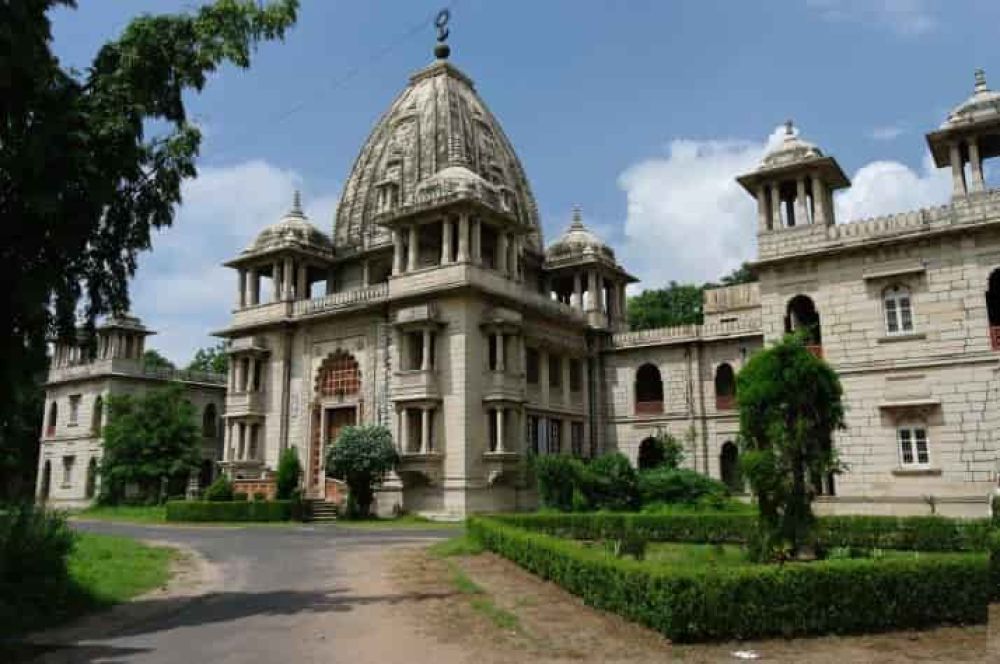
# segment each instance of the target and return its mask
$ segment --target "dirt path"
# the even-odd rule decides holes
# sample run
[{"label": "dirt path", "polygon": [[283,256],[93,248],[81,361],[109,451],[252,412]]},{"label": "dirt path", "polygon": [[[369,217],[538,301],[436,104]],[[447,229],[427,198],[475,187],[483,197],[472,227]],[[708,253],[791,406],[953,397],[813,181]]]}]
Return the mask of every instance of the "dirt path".
[{"label": "dirt path", "polygon": [[[703,663],[740,661],[735,651],[753,651],[761,661],[820,664],[907,664],[917,662],[1000,663],[1000,636],[984,626],[849,637],[829,637],[704,645],[674,645],[656,633],[584,605],[578,598],[521,570],[513,564],[491,554],[442,560],[431,557],[424,551],[410,550],[395,559],[395,582],[406,592],[440,593],[455,588],[458,571],[482,589],[482,593],[451,594],[427,603],[423,627],[425,634],[466,651],[476,662],[630,662],[635,663],[676,661]],[[1000,605],[991,608],[992,625],[1000,619]]]}]

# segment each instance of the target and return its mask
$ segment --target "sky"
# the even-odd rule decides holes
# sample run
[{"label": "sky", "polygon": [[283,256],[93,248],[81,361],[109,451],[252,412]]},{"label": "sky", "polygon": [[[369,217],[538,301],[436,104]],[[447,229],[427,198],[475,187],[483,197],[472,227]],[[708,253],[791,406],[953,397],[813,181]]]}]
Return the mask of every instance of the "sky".
[{"label": "sky", "polygon": [[[282,41],[260,45],[248,71],[226,66],[213,75],[202,93],[188,96],[189,113],[204,131],[198,178],[186,183],[174,225],[156,235],[131,285],[132,311],[160,333],[149,343],[178,364],[187,364],[197,348],[214,344],[210,332],[225,327],[236,300],[236,275],[220,263],[237,255],[263,227],[280,219],[297,187],[312,223],[330,233],[339,191],[369,131],[414,71],[432,62],[433,16],[443,5],[451,7],[451,62],[466,72],[513,142],[535,193],[547,243],[567,227],[573,205],[581,205],[585,222],[615,248],[619,260],[650,289],[676,281],[713,281],[755,255],[755,203],[732,178],[755,167],[782,122],[792,118],[801,136],[837,159],[854,184],[835,198],[839,222],[948,202],[950,175],[931,166],[924,136],[973,91],[973,70],[983,67],[1000,87],[1000,52],[995,47],[1000,4],[992,0],[673,0],[451,0],[302,0],[299,20]],[[77,8],[52,11],[54,49],[65,65],[84,70],[102,43],[115,37],[136,14],[191,11],[195,0],[82,0]],[[997,184],[1000,170],[987,166],[987,180]]]}]

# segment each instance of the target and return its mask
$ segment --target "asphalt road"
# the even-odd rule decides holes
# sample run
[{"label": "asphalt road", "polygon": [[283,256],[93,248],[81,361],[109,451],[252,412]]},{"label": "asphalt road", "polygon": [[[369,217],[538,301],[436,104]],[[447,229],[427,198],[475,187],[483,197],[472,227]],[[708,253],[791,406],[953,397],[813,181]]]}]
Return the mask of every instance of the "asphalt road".
[{"label": "asphalt road", "polygon": [[401,619],[399,606],[418,605],[422,598],[396,594],[386,572],[386,554],[395,547],[420,544],[455,535],[454,530],[353,530],[335,525],[256,527],[164,527],[78,521],[74,527],[86,531],[179,543],[197,551],[211,564],[211,584],[191,597],[168,597],[139,600],[129,604],[126,616],[91,627],[86,623],[51,643],[39,643],[30,655],[38,662],[139,662],[144,663],[219,662],[280,664],[286,662],[379,662],[406,661],[406,653],[430,646]]}]

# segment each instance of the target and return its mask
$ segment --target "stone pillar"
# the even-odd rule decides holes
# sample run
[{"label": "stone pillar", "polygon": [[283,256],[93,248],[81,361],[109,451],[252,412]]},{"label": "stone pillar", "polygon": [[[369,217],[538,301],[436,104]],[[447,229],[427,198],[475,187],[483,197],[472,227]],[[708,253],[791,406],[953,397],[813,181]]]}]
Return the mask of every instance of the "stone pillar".
[{"label": "stone pillar", "polygon": [[962,159],[960,143],[956,142],[952,142],[949,147],[951,167],[952,167],[953,193],[954,197],[963,196],[967,194],[964,172],[964,164]]},{"label": "stone pillar", "polygon": [[606,312],[607,307],[606,306],[604,288],[604,280],[603,275],[595,272],[596,280],[596,284],[597,288],[595,292],[596,298],[596,307],[599,312]]},{"label": "stone pillar", "polygon": [[813,217],[815,225],[828,225],[826,199],[827,195],[825,186],[822,180],[817,177],[812,177],[812,184],[813,208]]},{"label": "stone pillar", "polygon": [[471,230],[472,234],[471,240],[472,248],[472,262],[478,265],[482,265],[481,242],[482,221],[478,218],[472,219],[472,226]]},{"label": "stone pillar", "polygon": [[248,361],[248,374],[246,384],[246,391],[249,392],[254,391],[254,385],[256,381],[257,367],[257,359],[252,357]]},{"label": "stone pillar", "polygon": [[309,299],[310,295],[308,288],[308,275],[307,267],[301,263],[298,267],[297,276],[297,294],[296,292],[297,299]]},{"label": "stone pillar", "polygon": [[794,208],[795,214],[795,226],[807,225],[809,222],[806,203],[807,198],[806,191],[806,181],[804,176],[798,176],[796,184],[796,196]]},{"label": "stone pillar", "polygon": [[422,361],[421,370],[426,371],[431,370],[431,331],[428,327],[422,330]]},{"label": "stone pillar", "polygon": [[968,142],[969,161],[971,168],[971,178],[972,180],[970,190],[972,192],[981,192],[985,190],[985,185],[982,167],[982,162],[979,151],[977,137],[969,137]]},{"label": "stone pillar", "polygon": [[281,281],[280,272],[280,264],[276,261],[271,264],[271,277],[272,281],[271,296],[271,301],[274,302],[280,300],[281,294],[280,285]]},{"label": "stone pillar", "polygon": [[469,261],[469,214],[464,212],[460,214],[459,221],[457,260],[460,264]]},{"label": "stone pillar", "polygon": [[404,407],[399,410],[400,432],[399,438],[400,442],[400,451],[405,453],[410,451],[409,446],[409,432],[408,409]]},{"label": "stone pillar", "polygon": [[758,211],[758,232],[763,233],[770,229],[770,217],[768,208],[767,189],[764,185],[758,185],[756,191],[756,195]]},{"label": "stone pillar", "polygon": [[570,366],[571,360],[569,356],[564,355],[561,360],[562,378],[562,394],[563,404],[567,406],[569,405],[571,400],[570,395]]},{"label": "stone pillar", "polygon": [[450,218],[446,218],[442,223],[442,245],[441,264],[444,265],[452,263],[452,222]]},{"label": "stone pillar", "polygon": [[244,460],[246,452],[246,426],[244,422],[240,422],[237,424],[238,432],[238,447],[237,460]]},{"label": "stone pillar", "polygon": [[781,209],[780,187],[777,183],[770,185],[771,203],[770,211],[771,215],[771,228],[776,230],[782,228]]},{"label": "stone pillar", "polygon": [[362,261],[362,285],[367,288],[370,284],[370,261],[366,259]]},{"label": "stone pillar", "polygon": [[548,405],[549,399],[549,360],[547,350],[539,348],[538,357],[539,366],[538,368],[540,397],[542,405]]},{"label": "stone pillar", "polygon": [[508,237],[505,232],[497,233],[497,255],[496,262],[497,270],[503,275],[507,275],[508,271]]},{"label": "stone pillar", "polygon": [[247,296],[248,304],[252,306],[259,304],[259,283],[258,272],[256,268],[249,268],[247,271],[247,280],[248,292]]},{"label": "stone pillar", "polygon": [[595,271],[588,271],[588,296],[587,311],[591,311],[596,310],[598,306],[597,291],[597,275]]},{"label": "stone pillar", "polygon": [[419,253],[418,254],[419,247],[418,226],[414,224],[409,227],[409,241],[407,263],[406,270],[410,272],[417,270]]},{"label": "stone pillar", "polygon": [[495,371],[503,373],[505,370],[504,335],[501,331],[495,334]]},{"label": "stone pillar", "polygon": [[430,423],[432,410],[428,407],[425,406],[421,408],[421,435],[420,452],[423,454],[427,454],[430,450]]},{"label": "stone pillar", "polygon": [[402,231],[395,227],[392,231],[393,246],[394,250],[393,260],[392,275],[397,276],[403,273],[404,269],[404,252],[402,236]]},{"label": "stone pillar", "polygon": [[579,272],[574,272],[573,279],[574,293],[573,304],[574,308],[583,311],[583,293],[581,276]]},{"label": "stone pillar", "polygon": [[237,300],[239,308],[244,308],[246,305],[246,291],[247,289],[246,284],[247,282],[245,269],[240,268],[238,271],[238,298]]},{"label": "stone pillar", "polygon": [[497,445],[496,450],[498,452],[504,452],[505,450],[504,440],[505,436],[504,425],[504,419],[505,410],[503,406],[498,406],[495,411],[496,416]]},{"label": "stone pillar", "polygon": [[237,356],[232,356],[231,361],[233,365],[234,392],[242,392],[244,383],[243,374],[243,367],[241,359]]},{"label": "stone pillar", "polygon": [[286,258],[284,261],[284,266],[282,272],[282,281],[283,299],[293,299],[293,289],[294,285],[293,268],[293,263],[291,258]]}]

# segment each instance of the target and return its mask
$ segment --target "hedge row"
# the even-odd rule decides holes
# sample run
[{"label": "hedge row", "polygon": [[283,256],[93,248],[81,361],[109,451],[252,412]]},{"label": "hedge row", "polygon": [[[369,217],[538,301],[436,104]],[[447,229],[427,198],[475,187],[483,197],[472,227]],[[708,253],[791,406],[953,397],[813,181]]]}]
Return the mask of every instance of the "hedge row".
[{"label": "hedge row", "polygon": [[226,502],[204,501],[169,501],[166,505],[166,521],[202,522],[221,521],[250,522],[260,522],[301,520],[303,513],[302,502],[287,500],[273,501],[238,501]]},{"label": "hedge row", "polygon": [[[597,513],[499,515],[495,518],[504,523],[529,530],[572,539],[604,539],[620,536],[626,529],[653,541],[708,543],[745,543],[755,530],[756,516],[752,514],[729,513],[675,514]],[[847,547],[894,549],[922,551],[984,551],[988,549],[989,522],[986,518],[966,520],[930,517],[831,516],[819,518],[815,532],[819,544],[828,548]]]},{"label": "hedge row", "polygon": [[583,598],[587,604],[645,625],[678,642],[833,633],[873,632],[945,624],[983,623],[987,621],[988,567],[982,554],[925,554],[913,559],[843,559],[801,564],[748,566],[707,570],[675,569],[610,557],[598,550],[584,548],[577,543],[536,532],[530,532],[489,517],[472,517],[468,523],[469,534],[489,549]]}]

